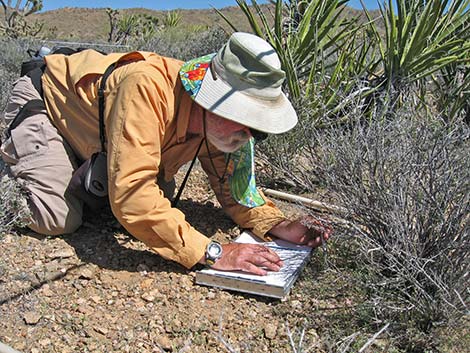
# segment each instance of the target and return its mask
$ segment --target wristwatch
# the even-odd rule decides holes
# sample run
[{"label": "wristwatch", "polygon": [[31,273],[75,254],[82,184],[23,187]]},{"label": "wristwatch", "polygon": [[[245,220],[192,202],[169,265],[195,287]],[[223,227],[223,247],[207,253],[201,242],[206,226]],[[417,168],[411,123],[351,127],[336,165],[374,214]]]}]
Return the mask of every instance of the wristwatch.
[{"label": "wristwatch", "polygon": [[216,241],[212,241],[207,245],[205,255],[205,261],[208,266],[212,266],[222,255],[223,251],[223,249],[220,243]]}]

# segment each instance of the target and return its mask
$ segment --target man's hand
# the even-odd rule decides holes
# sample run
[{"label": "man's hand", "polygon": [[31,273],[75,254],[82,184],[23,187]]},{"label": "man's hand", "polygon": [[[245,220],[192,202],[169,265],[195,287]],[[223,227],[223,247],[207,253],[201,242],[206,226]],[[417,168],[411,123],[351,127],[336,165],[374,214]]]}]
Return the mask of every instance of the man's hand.
[{"label": "man's hand", "polygon": [[332,232],[332,228],[327,223],[314,219],[311,217],[304,217],[304,218],[294,221],[285,220],[272,228],[269,233],[281,239],[297,244],[301,244],[310,246],[314,248],[319,246],[331,236]]},{"label": "man's hand", "polygon": [[[222,245],[223,250],[222,257],[217,260],[211,267],[218,270],[238,270],[251,273],[258,275],[266,275],[268,271],[279,271],[283,264],[280,258],[274,251],[263,245],[251,244],[231,243]],[[201,259],[200,263],[204,263],[204,259]]]}]

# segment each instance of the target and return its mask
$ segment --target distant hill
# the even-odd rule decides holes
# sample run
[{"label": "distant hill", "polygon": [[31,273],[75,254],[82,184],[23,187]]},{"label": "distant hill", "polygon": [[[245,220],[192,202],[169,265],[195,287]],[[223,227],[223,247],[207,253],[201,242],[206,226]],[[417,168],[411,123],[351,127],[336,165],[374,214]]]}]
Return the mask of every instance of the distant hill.
[{"label": "distant hill", "polygon": [[[39,20],[45,22],[44,34],[48,34],[49,39],[53,39],[83,41],[106,41],[109,30],[109,21],[105,8],[73,8],[68,7],[40,13],[30,16],[30,20]],[[200,25],[211,27],[216,26],[228,27],[225,22],[213,9],[195,10],[190,10],[182,9],[177,11],[182,15],[181,27],[191,28],[191,26]],[[223,8],[221,12],[237,25],[240,30],[249,31],[250,28],[246,19],[241,10],[236,6]],[[140,8],[133,8],[118,11],[123,14],[138,13],[149,14],[163,20],[167,11],[158,11]],[[350,8],[346,8],[345,13],[347,17],[358,16],[362,14],[362,10],[357,10]],[[270,11],[271,5],[263,5],[266,11]]]}]

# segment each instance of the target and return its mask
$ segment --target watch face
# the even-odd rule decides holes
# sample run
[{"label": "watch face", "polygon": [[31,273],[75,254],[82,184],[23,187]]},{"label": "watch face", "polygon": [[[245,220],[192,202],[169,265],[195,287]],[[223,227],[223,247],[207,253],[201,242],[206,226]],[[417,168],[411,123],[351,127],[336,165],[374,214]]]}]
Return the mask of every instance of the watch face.
[{"label": "watch face", "polygon": [[216,243],[211,243],[208,248],[207,251],[209,256],[213,258],[217,258],[221,255],[222,251],[222,248],[220,244]]}]

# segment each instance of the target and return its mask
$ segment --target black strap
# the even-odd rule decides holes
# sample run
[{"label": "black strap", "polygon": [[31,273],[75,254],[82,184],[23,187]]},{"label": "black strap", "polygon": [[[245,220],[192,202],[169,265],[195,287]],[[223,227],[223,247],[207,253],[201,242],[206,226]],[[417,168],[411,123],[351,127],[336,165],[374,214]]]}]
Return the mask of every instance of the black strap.
[{"label": "black strap", "polygon": [[101,146],[101,151],[104,152],[106,151],[106,138],[104,118],[105,102],[105,97],[104,92],[107,79],[116,67],[118,62],[116,62],[107,67],[103,75],[98,91],[98,99],[99,121],[100,138]]},{"label": "black strap", "polygon": [[179,189],[177,194],[172,202],[172,207],[176,207],[179,201],[180,197],[188,179],[196,159],[202,146],[205,139],[205,136],[201,141],[198,147],[193,159],[187,172]]}]

